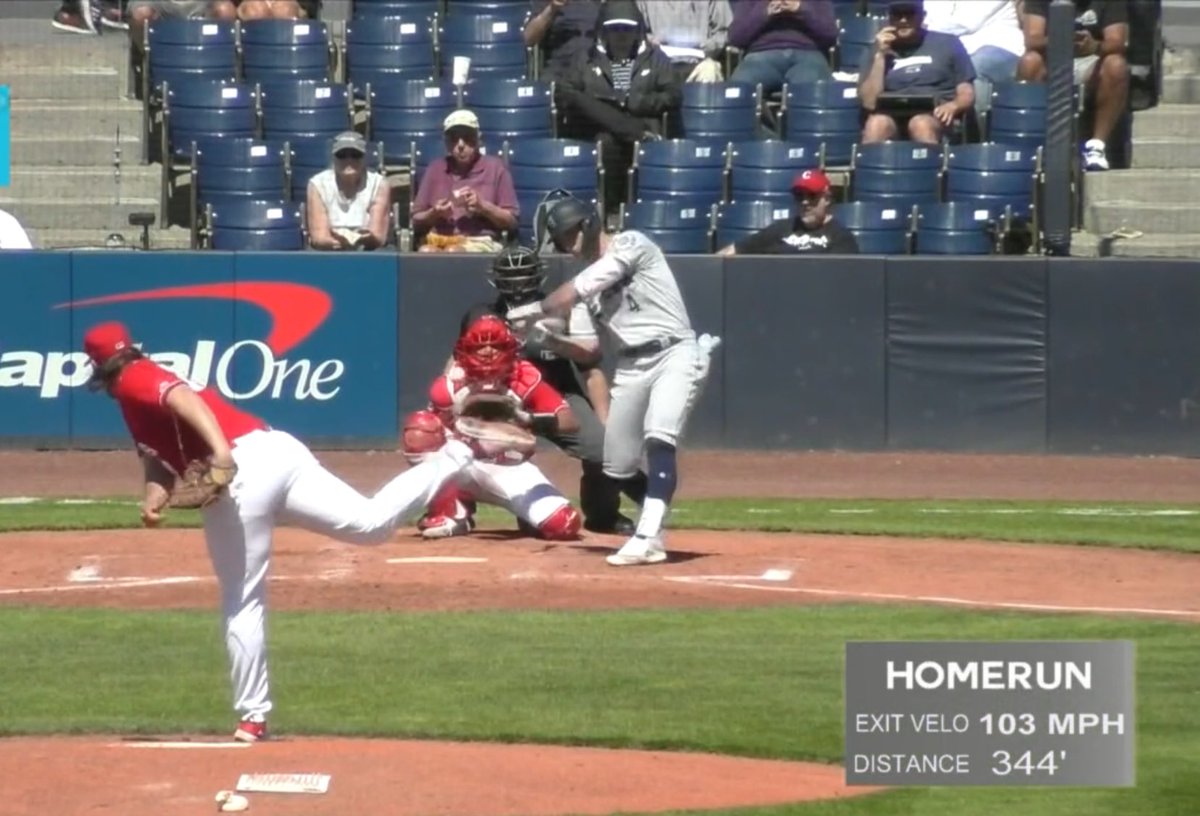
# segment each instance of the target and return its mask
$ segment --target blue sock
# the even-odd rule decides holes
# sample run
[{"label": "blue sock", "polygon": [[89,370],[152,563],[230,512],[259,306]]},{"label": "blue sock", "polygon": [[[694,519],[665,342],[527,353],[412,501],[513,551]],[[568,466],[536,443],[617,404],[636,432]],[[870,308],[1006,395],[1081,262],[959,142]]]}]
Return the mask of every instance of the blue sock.
[{"label": "blue sock", "polygon": [[648,468],[646,497],[638,522],[636,535],[652,538],[660,535],[665,515],[677,485],[676,447],[656,439],[651,439],[646,443]]}]

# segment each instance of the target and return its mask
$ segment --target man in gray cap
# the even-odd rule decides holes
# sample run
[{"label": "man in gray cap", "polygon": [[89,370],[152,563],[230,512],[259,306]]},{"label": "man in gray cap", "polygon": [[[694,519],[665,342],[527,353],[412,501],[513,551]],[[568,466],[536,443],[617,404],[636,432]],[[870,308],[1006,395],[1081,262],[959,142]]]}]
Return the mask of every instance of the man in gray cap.
[{"label": "man in gray cap", "polygon": [[311,248],[324,250],[375,249],[386,244],[389,232],[391,209],[391,186],[381,174],[368,169],[366,162],[367,146],[364,138],[355,131],[345,131],[333,139],[331,149],[332,167],[317,174],[308,182],[306,214],[307,227]]}]

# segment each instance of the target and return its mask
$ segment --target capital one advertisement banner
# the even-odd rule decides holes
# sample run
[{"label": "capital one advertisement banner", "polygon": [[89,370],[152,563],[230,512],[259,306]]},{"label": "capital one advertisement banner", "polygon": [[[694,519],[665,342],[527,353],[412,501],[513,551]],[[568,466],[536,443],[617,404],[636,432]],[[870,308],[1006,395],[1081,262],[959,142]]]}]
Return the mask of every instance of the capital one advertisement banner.
[{"label": "capital one advertisement banner", "polygon": [[397,420],[397,262],[395,257],[208,253],[16,253],[0,256],[0,282],[6,294],[0,302],[0,438],[15,444],[111,444],[127,435],[114,401],[84,388],[91,369],[81,349],[84,332],[99,321],[121,320],[149,357],[192,382],[211,388],[272,424],[313,443],[360,445],[395,439]]}]

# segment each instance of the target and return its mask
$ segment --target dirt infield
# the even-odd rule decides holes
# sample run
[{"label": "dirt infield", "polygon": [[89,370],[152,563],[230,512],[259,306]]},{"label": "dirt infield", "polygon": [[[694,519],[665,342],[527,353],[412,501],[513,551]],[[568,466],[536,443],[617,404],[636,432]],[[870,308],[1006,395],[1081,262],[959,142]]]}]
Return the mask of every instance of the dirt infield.
[{"label": "dirt infield", "polygon": [[[991,608],[1149,616],[1200,623],[1200,558],[1185,555],[1060,546],[1042,546],[852,537],[674,531],[670,538],[673,561],[660,567],[613,570],[602,559],[620,540],[591,536],[576,544],[553,545],[522,538],[507,530],[482,531],[471,538],[431,544],[406,531],[381,548],[354,548],[297,530],[277,533],[271,580],[272,609],[389,609],[704,607],[841,602],[922,602]],[[215,790],[233,787],[239,772],[321,771],[335,775],[327,795],[250,794],[253,812],[291,814],[364,812],[416,816],[641,812],[779,803],[865,792],[844,787],[837,767],[689,755],[520,746],[292,739],[241,749],[196,747],[152,751],[117,738],[7,740],[0,743],[0,778],[19,781],[1,809],[5,814],[121,812],[126,815],[211,810]],[[695,453],[685,457],[682,496],[790,496],[1195,501],[1200,463],[1191,460],[821,454],[805,456]],[[216,608],[216,589],[199,530],[0,535],[0,605],[102,606],[116,608]],[[0,452],[0,496],[135,494],[140,483],[131,453],[42,454]],[[331,453],[321,457],[355,486],[371,491],[404,465],[396,454]],[[577,479],[575,464],[552,455],[542,465],[562,485]]]}]

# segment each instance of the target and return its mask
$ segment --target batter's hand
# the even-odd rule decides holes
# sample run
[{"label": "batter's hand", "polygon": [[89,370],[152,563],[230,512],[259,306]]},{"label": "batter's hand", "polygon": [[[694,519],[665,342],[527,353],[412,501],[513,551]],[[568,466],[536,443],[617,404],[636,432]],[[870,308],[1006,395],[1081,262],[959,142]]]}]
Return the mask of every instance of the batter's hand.
[{"label": "batter's hand", "polygon": [[529,330],[529,325],[546,316],[539,300],[511,309],[506,313],[505,318],[519,334],[524,334]]}]

